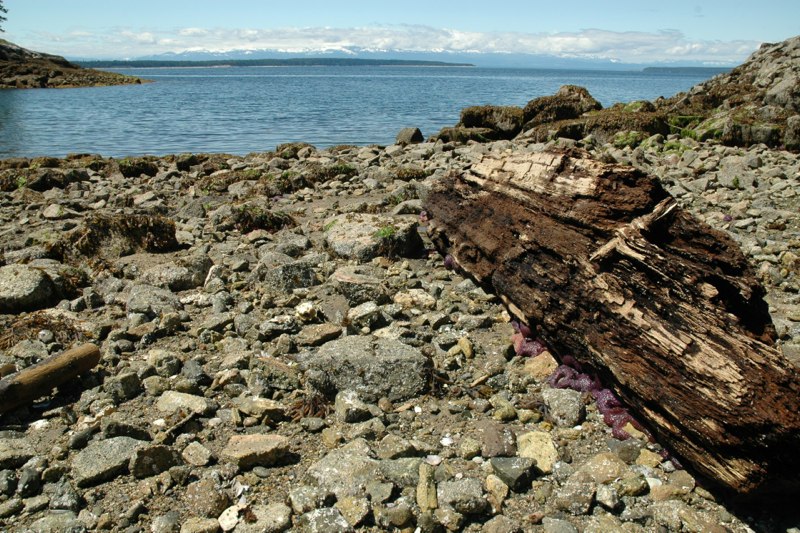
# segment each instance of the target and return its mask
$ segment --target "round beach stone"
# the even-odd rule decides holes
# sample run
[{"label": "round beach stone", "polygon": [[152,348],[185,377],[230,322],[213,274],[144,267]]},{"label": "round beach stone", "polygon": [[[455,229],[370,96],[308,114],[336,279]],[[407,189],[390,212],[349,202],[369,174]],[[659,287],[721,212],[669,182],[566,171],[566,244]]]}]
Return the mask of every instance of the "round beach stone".
[{"label": "round beach stone", "polygon": [[44,308],[51,302],[55,294],[55,288],[51,279],[43,270],[26,265],[13,264],[0,267],[0,313],[16,313]]}]

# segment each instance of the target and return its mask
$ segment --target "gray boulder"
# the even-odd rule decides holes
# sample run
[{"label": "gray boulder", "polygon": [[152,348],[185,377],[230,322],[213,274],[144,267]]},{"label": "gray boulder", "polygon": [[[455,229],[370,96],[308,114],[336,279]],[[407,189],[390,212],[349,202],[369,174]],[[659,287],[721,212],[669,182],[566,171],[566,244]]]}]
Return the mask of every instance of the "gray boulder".
[{"label": "gray boulder", "polygon": [[290,292],[295,289],[311,287],[319,284],[319,280],[312,266],[303,260],[293,261],[294,262],[279,265],[267,270],[264,275],[264,281],[267,286],[276,291],[281,292]]},{"label": "gray boulder", "polygon": [[489,507],[489,501],[483,496],[482,484],[480,480],[473,478],[468,478],[452,481],[444,481],[438,484],[437,489],[437,496],[440,506],[449,507],[462,514],[469,515],[481,514],[488,511]]},{"label": "gray boulder", "polygon": [[388,301],[387,291],[383,284],[383,276],[380,269],[366,265],[345,266],[336,270],[330,278],[336,287],[347,300],[350,305],[355,306],[372,301],[379,303],[384,303]]},{"label": "gray boulder", "polygon": [[210,258],[204,254],[197,254],[190,257],[167,263],[152,266],[144,271],[138,279],[141,283],[169,289],[173,291],[188,290],[202,286],[210,269],[213,264]]},{"label": "gray boulder", "polygon": [[786,128],[784,135],[784,145],[787,150],[796,150],[800,149],[800,115],[795,115],[787,119]]},{"label": "gray boulder", "polygon": [[250,521],[240,521],[238,525],[234,528],[234,533],[277,533],[289,530],[291,526],[291,518],[292,510],[286,505],[282,503],[273,503],[267,505],[257,504],[250,506],[251,514]]},{"label": "gray boulder", "polygon": [[586,415],[585,406],[580,392],[567,389],[546,389],[542,391],[542,396],[550,416],[558,426],[572,427],[582,422]]},{"label": "gray boulder", "polygon": [[408,128],[403,128],[397,135],[396,140],[396,144],[400,145],[415,144],[421,143],[425,140],[419,128],[410,127]]},{"label": "gray boulder", "polygon": [[325,491],[334,493],[338,499],[353,496],[363,495],[368,482],[372,481],[376,478],[380,462],[370,456],[372,452],[365,440],[359,438],[338,449],[331,452],[308,468],[307,474],[316,486]]},{"label": "gray boulder", "polygon": [[353,529],[337,508],[323,508],[312,511],[301,516],[298,520],[298,525],[299,531],[306,533],[346,533],[354,531]]},{"label": "gray boulder", "polygon": [[484,106],[475,106],[462,109],[460,117],[460,125],[467,128],[488,128],[495,134],[491,137],[506,139],[511,138],[520,132],[522,128],[524,118],[524,114],[521,108],[513,106],[495,106],[488,105]]},{"label": "gray boulder", "polygon": [[381,339],[371,336],[348,336],[325,344],[314,353],[307,352],[297,357],[308,372],[306,376],[310,384],[332,397],[339,391],[349,389],[357,392],[360,398],[369,403],[375,403],[384,396],[393,401],[401,401],[417,396],[426,390],[430,362],[418,349],[393,339]]},{"label": "gray boulder", "polygon": [[0,313],[17,313],[45,308],[52,304],[55,296],[55,289],[52,279],[41,269],[26,265],[13,264],[0,267]]},{"label": "gray boulder", "polygon": [[419,256],[424,249],[424,245],[417,231],[417,218],[412,216],[391,216],[367,214],[346,214],[329,219],[326,223],[327,231],[326,244],[334,254],[342,258],[353,259],[363,263],[381,255],[409,257]]},{"label": "gray boulder", "polygon": [[92,442],[88,447],[77,454],[72,463],[72,476],[79,487],[89,486],[112,479],[126,472],[130,461],[137,449],[147,445],[146,442],[123,436]]},{"label": "gray boulder", "polygon": [[126,304],[126,309],[128,313],[141,313],[150,316],[159,316],[166,313],[175,312],[182,307],[179,300],[170,290],[144,284],[136,284],[131,289]]}]

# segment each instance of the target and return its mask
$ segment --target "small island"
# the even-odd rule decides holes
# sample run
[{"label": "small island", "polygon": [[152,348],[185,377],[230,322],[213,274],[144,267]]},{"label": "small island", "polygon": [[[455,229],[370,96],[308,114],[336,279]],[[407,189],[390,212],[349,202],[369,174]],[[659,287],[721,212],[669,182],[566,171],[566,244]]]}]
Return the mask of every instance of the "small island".
[{"label": "small island", "polygon": [[19,88],[69,88],[135,84],[140,84],[143,80],[136,77],[84,68],[68,61],[62,57],[28,50],[5,40],[0,39],[0,89]]}]

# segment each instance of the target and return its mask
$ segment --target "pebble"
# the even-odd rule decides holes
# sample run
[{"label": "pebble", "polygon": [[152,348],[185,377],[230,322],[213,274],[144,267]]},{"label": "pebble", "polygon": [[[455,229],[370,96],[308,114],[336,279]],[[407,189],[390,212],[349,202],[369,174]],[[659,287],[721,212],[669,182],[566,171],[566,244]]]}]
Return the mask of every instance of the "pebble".
[{"label": "pebble", "polygon": [[559,457],[558,450],[552,436],[549,432],[539,431],[535,431],[520,435],[517,440],[518,450],[518,456],[533,459],[534,466],[539,473],[546,474],[552,473],[555,463]]}]

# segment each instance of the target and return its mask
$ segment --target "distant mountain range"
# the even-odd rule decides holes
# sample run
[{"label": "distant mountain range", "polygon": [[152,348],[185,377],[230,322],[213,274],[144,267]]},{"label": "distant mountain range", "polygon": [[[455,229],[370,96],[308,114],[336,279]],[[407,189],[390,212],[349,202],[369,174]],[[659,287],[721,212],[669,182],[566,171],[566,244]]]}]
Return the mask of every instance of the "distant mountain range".
[{"label": "distant mountain range", "polygon": [[333,58],[329,57],[319,58],[310,57],[308,58],[267,59],[225,59],[203,60],[158,60],[154,59],[132,60],[114,60],[80,61],[80,65],[87,68],[153,68],[176,67],[208,67],[231,66],[253,67],[262,66],[427,66],[450,67],[473,67],[474,65],[466,63],[452,63],[437,61],[394,60],[350,58]]},{"label": "distant mountain range", "polygon": [[[605,59],[589,59],[527,54],[463,52],[459,53],[443,51],[425,51],[419,52],[390,50],[380,51],[354,48],[343,51],[310,50],[302,53],[273,50],[234,50],[222,52],[208,51],[190,51],[129,58],[123,61],[136,61],[183,62],[187,61],[218,62],[214,64],[228,64],[232,61],[277,60],[299,61],[304,60],[366,60],[380,64],[400,64],[395,62],[412,62],[416,64],[446,65],[469,65],[482,67],[530,68],[608,70],[640,70],[647,67],[721,67],[721,70],[727,70],[726,65],[710,65],[694,62],[647,64],[623,63]],[[96,58],[75,58],[70,59],[82,65],[104,68],[112,68],[105,59],[102,63],[96,62]]]}]

